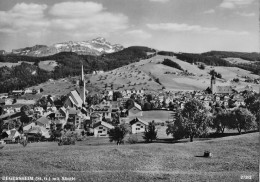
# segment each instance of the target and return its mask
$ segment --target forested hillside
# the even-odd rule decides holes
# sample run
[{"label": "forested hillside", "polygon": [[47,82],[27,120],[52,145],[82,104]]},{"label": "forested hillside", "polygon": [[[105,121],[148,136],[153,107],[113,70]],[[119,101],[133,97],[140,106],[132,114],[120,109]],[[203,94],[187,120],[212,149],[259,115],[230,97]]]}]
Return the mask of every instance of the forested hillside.
[{"label": "forested hillside", "polygon": [[[118,52],[109,54],[105,54],[100,56],[80,55],[72,52],[65,52],[59,53],[55,55],[44,57],[31,57],[27,56],[3,55],[0,56],[0,62],[11,62],[16,63],[19,61],[34,62],[34,65],[23,63],[18,66],[10,68],[6,67],[0,67],[0,93],[7,92],[16,89],[23,89],[30,86],[44,82],[51,78],[57,79],[69,76],[73,76],[81,74],[81,65],[83,62],[85,73],[92,73],[92,71],[101,70],[108,71],[140,60],[145,58],[152,57],[154,54],[147,55],[148,52],[155,52],[155,50],[145,47],[139,47],[130,47]],[[48,72],[43,70],[38,67],[38,62],[47,60],[55,60],[58,64],[58,65],[53,72]]]}]

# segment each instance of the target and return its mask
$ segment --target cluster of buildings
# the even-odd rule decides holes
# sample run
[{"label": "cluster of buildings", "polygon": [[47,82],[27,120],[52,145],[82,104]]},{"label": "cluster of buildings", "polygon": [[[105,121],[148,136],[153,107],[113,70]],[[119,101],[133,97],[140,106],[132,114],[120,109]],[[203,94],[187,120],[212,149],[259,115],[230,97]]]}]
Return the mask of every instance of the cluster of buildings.
[{"label": "cluster of buildings", "polygon": [[[188,91],[152,93],[146,93],[142,90],[131,90],[117,91],[107,90],[101,93],[103,99],[100,103],[93,105],[89,105],[86,102],[86,96],[88,92],[85,87],[85,79],[82,65],[81,79],[79,81],[79,88],[70,92],[67,96],[63,106],[57,108],[53,103],[53,98],[50,99],[46,109],[40,106],[31,108],[27,117],[28,120],[27,125],[23,125],[23,132],[34,139],[40,132],[40,136],[49,139],[51,134],[50,131],[54,129],[59,130],[63,129],[76,131],[78,133],[85,131],[97,137],[104,137],[108,136],[110,130],[114,128],[118,124],[126,122],[131,126],[132,133],[144,132],[146,127],[148,126],[148,122],[141,119],[143,115],[143,111],[146,103],[153,105],[153,109],[160,109],[169,110],[175,107],[183,108],[186,102],[194,98],[201,101],[208,110],[212,110],[212,108],[217,106],[226,108],[233,107],[237,107],[245,105],[243,93],[237,93],[229,86],[218,86],[216,83],[216,78],[212,75],[210,88],[204,91]],[[5,123],[12,122],[17,122],[22,119],[21,111],[21,107],[15,109],[5,108],[4,115],[1,116]],[[4,131],[5,135],[5,140],[12,140],[17,136],[19,131],[14,128],[10,129],[8,128]],[[115,102],[113,96],[116,92],[120,92],[121,95]],[[126,107],[126,102],[131,99],[132,103],[130,106]]]}]

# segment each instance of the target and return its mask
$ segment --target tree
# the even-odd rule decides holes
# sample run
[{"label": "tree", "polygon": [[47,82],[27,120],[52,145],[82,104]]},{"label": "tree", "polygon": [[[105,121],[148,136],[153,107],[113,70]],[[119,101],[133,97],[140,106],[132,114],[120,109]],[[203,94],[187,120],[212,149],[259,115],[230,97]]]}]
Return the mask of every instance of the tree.
[{"label": "tree", "polygon": [[4,111],[3,107],[0,107],[0,114],[1,116],[4,112]]},{"label": "tree", "polygon": [[147,101],[150,102],[154,99],[153,98],[151,94],[148,94],[146,97]]},{"label": "tree", "polygon": [[208,125],[209,127],[209,122],[208,113],[206,109],[203,105],[202,103],[195,99],[193,99],[189,101],[184,105],[184,108],[181,113],[182,119],[182,126],[184,129],[185,134],[190,138],[190,142],[192,142],[195,135],[196,136],[201,136],[207,133]]},{"label": "tree", "polygon": [[256,95],[252,96],[251,96],[247,99],[246,100],[246,105],[250,112],[255,115],[258,127],[259,129],[260,115],[260,97]]},{"label": "tree", "polygon": [[30,106],[26,105],[23,105],[20,110],[23,115],[28,115],[28,113],[30,110],[31,109]]},{"label": "tree", "polygon": [[40,98],[37,102],[36,105],[42,107],[46,110],[47,109],[48,99],[45,97]]},{"label": "tree", "polygon": [[17,103],[17,99],[15,98],[14,97],[12,104],[13,104]]},{"label": "tree", "polygon": [[144,104],[143,110],[146,111],[147,111],[151,110],[152,106],[151,108],[151,103],[147,102]]},{"label": "tree", "polygon": [[255,117],[248,109],[242,108],[237,108],[231,112],[231,120],[227,123],[229,123],[228,127],[231,129],[237,129],[239,133],[240,135],[242,130],[242,129],[246,132],[251,129],[253,129],[256,125],[255,121]]},{"label": "tree", "polygon": [[123,142],[124,138],[129,131],[128,126],[124,124],[120,124],[122,125],[117,126],[113,129],[110,130],[109,134],[109,138],[110,142],[116,141],[114,142],[118,143],[116,144],[119,145]]},{"label": "tree", "polygon": [[197,67],[200,69],[204,70],[205,69],[205,65],[203,64],[201,64]]},{"label": "tree", "polygon": [[125,104],[125,108],[128,109],[132,108],[134,105],[134,100],[130,99],[128,99]]},{"label": "tree", "polygon": [[4,123],[3,119],[0,119],[0,134],[1,134],[4,128]]},{"label": "tree", "polygon": [[186,136],[185,129],[182,123],[183,121],[181,114],[181,111],[179,110],[177,110],[175,116],[175,121],[174,123],[170,123],[167,125],[166,134],[169,135],[171,134],[173,137],[173,138],[177,140],[180,139],[184,138]]},{"label": "tree", "polygon": [[145,138],[146,142],[152,142],[152,141],[157,139],[157,132],[154,121],[151,122],[150,121],[147,129],[146,127],[143,137],[144,140]]},{"label": "tree", "polygon": [[29,124],[30,120],[30,119],[26,114],[22,114],[24,115],[21,115],[20,120],[22,123]]},{"label": "tree", "polygon": [[211,127],[212,129],[216,129],[216,133],[220,133],[218,132],[224,133],[225,128],[227,127],[231,118],[231,113],[228,111],[221,111],[217,113],[212,119]]},{"label": "tree", "polygon": [[117,91],[113,93],[113,101],[117,101],[118,98],[122,98],[122,96],[121,92]]}]

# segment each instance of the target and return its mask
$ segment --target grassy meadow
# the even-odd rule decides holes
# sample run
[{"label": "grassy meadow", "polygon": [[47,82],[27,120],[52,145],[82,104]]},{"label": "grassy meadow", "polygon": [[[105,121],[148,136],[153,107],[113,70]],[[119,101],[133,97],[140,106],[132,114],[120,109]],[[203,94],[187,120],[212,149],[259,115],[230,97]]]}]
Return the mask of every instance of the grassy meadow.
[{"label": "grassy meadow", "polygon": [[[19,144],[6,145],[0,152],[0,159],[1,176],[21,176],[46,177],[75,177],[76,181],[161,181],[245,181],[240,179],[240,175],[251,175],[252,179],[247,181],[258,181],[258,177],[259,165],[258,161],[259,141],[259,133],[250,133],[237,136],[232,136],[201,141],[195,141],[191,143],[183,141],[178,143],[147,143],[131,144],[127,144],[118,146],[113,143],[109,143],[107,138],[88,138],[88,140],[77,142],[76,145],[64,146],[58,146],[57,142],[31,143],[26,147],[23,147]],[[213,158],[206,158],[202,157],[205,150],[209,150],[213,153]]]}]

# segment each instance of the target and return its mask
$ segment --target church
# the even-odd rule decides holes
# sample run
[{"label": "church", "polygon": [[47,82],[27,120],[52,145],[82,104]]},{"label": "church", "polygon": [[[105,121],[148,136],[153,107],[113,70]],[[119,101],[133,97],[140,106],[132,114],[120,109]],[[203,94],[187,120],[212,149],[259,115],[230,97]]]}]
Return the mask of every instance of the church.
[{"label": "church", "polygon": [[211,87],[210,87],[213,95],[214,94],[229,94],[233,93],[233,91],[231,86],[220,86],[216,85],[216,79],[214,75],[212,75],[211,80]]},{"label": "church", "polygon": [[81,76],[81,77],[79,81],[79,88],[76,90],[70,91],[69,95],[68,93],[68,98],[66,100],[64,104],[64,107],[73,107],[82,108],[86,101],[86,90],[85,85],[84,70],[83,65],[82,63]]}]

